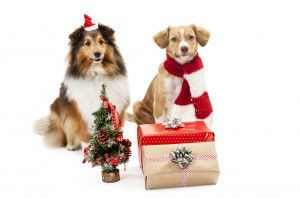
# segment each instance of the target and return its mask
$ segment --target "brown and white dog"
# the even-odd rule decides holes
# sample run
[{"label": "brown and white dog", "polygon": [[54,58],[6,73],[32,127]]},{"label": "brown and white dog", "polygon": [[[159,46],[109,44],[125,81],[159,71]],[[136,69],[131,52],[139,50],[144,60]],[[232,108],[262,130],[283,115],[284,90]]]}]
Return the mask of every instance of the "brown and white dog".
[{"label": "brown and white dog", "polygon": [[207,30],[195,25],[189,25],[187,26],[169,27],[155,35],[153,38],[156,44],[162,49],[166,48],[167,60],[160,65],[158,74],[153,79],[142,101],[137,101],[133,107],[133,118],[137,124],[156,123],[161,123],[167,118],[180,118],[184,121],[204,120],[208,126],[212,126],[212,110],[208,95],[205,88],[204,76],[202,62],[198,54],[198,43],[203,47],[207,44],[210,34]]},{"label": "brown and white dog", "polygon": [[81,141],[88,142],[89,140],[88,132],[93,124],[94,119],[92,115],[99,107],[101,103],[99,98],[101,86],[104,82],[106,86],[107,95],[110,101],[115,105],[123,120],[126,114],[126,110],[130,103],[129,96],[129,91],[125,65],[122,57],[115,43],[114,30],[107,26],[99,24],[91,24],[97,27],[93,30],[88,30],[82,26],[69,35],[70,41],[69,64],[66,73],[65,78],[61,85],[59,96],[52,104],[50,113],[48,117],[38,120],[35,125],[35,130],[39,133],[44,135],[47,144],[57,146],[66,146],[68,150],[75,150],[81,148]]}]

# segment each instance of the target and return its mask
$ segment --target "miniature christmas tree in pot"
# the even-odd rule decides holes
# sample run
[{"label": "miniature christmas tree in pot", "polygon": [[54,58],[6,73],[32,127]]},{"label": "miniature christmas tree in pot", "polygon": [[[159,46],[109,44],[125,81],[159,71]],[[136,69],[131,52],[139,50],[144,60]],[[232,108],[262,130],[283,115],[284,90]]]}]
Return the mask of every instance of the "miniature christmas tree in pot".
[{"label": "miniature christmas tree in pot", "polygon": [[115,107],[108,99],[106,95],[106,88],[103,83],[100,98],[102,102],[100,109],[93,113],[95,119],[93,128],[90,133],[90,145],[84,149],[84,158],[83,162],[90,162],[94,168],[94,166],[102,166],[102,181],[107,183],[116,182],[120,180],[119,170],[117,168],[119,164],[126,163],[131,155],[131,142],[127,139],[123,139],[123,134],[121,130],[121,119]]}]

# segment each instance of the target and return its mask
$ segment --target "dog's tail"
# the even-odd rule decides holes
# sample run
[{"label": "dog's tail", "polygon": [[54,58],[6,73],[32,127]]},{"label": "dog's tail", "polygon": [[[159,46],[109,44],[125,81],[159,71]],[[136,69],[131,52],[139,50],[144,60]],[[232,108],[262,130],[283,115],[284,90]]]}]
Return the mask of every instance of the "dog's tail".
[{"label": "dog's tail", "polygon": [[44,117],[42,118],[41,118],[35,121],[33,125],[34,132],[37,134],[45,136],[46,135],[50,133],[50,121],[48,117]]},{"label": "dog's tail", "polygon": [[[127,111],[126,116],[126,120],[130,122],[137,123],[137,122],[134,117],[132,113],[128,113]],[[136,101],[133,105],[133,111],[137,108],[135,107],[141,103],[140,101]]]},{"label": "dog's tail", "polygon": [[55,132],[53,127],[51,127],[50,118],[48,117],[43,117],[45,118],[41,118],[35,121],[33,127],[35,133],[40,135],[44,136],[44,143],[48,146],[52,147],[56,147],[65,146],[66,144],[66,138],[64,132],[59,130]]}]

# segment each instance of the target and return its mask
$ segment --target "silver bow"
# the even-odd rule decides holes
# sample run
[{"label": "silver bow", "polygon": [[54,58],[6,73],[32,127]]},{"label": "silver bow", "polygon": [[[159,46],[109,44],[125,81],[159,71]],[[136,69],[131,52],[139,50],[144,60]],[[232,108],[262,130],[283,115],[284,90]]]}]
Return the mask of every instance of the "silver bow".
[{"label": "silver bow", "polygon": [[181,118],[174,118],[170,119],[166,118],[162,124],[163,124],[165,128],[170,128],[174,129],[177,128],[184,127],[184,123],[183,125]]},{"label": "silver bow", "polygon": [[192,151],[184,147],[178,147],[176,150],[171,152],[170,154],[172,162],[176,163],[181,167],[179,168],[183,169],[187,168],[189,164],[193,161],[193,159],[191,155]]}]

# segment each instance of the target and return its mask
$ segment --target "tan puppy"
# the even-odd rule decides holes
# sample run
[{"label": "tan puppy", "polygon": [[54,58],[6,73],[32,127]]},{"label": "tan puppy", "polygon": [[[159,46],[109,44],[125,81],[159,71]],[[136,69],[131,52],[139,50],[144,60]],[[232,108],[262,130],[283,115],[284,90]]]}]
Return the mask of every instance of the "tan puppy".
[{"label": "tan puppy", "polygon": [[[137,124],[158,123],[163,122],[165,118],[178,117],[182,118],[185,121],[190,121],[199,120],[195,116],[195,111],[193,104],[186,106],[184,111],[181,106],[176,106],[175,101],[181,92],[184,79],[188,79],[188,77],[185,78],[176,76],[167,71],[164,65],[166,63],[162,63],[159,68],[158,74],[153,79],[142,101],[137,101],[133,107],[133,118]],[[185,26],[169,27],[155,35],[153,38],[156,44],[161,48],[166,48],[168,59],[175,61],[180,66],[185,67],[186,64],[192,62],[198,55],[198,44],[204,47],[207,44],[210,34],[207,30],[195,25]],[[197,85],[194,89],[198,89],[194,93],[202,94],[202,93],[206,92],[204,82],[203,70],[200,70],[197,74]],[[203,118],[210,127],[211,124],[211,113],[208,117]]]}]

